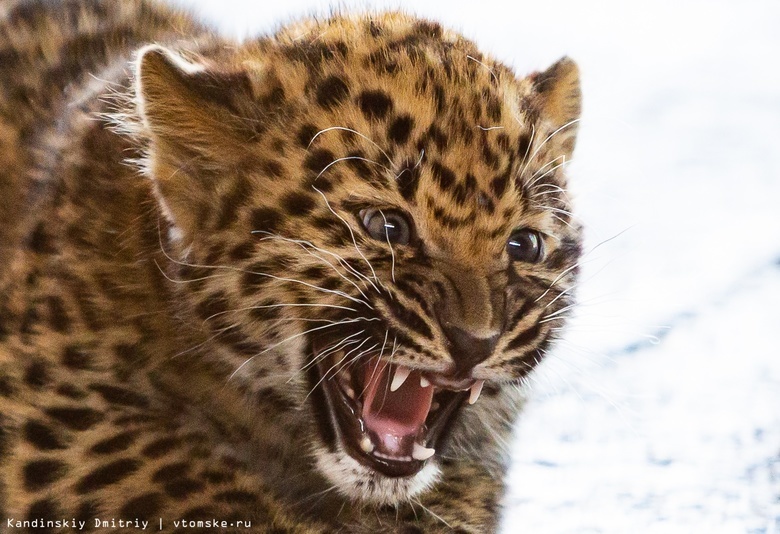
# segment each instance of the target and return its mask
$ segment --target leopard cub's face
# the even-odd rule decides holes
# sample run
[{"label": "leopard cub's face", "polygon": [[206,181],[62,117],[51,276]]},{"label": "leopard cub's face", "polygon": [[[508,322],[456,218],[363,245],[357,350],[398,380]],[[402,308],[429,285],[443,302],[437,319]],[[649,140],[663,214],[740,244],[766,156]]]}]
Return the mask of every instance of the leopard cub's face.
[{"label": "leopard cub's face", "polygon": [[521,79],[474,48],[473,44],[428,22],[393,14],[304,23],[238,49],[209,51],[202,58],[152,47],[142,51],[138,63],[137,103],[149,152],[146,170],[154,180],[159,205],[171,223],[183,301],[193,310],[214,347],[210,356],[222,366],[227,382],[289,412],[290,419],[308,422],[312,432],[298,437],[325,477],[345,495],[374,502],[395,503],[412,497],[435,482],[444,453],[455,462],[480,448],[512,414],[515,387],[544,356],[570,306],[580,246],[580,229],[571,216],[562,166],[571,156],[579,104],[577,69],[566,59],[546,71]]}]

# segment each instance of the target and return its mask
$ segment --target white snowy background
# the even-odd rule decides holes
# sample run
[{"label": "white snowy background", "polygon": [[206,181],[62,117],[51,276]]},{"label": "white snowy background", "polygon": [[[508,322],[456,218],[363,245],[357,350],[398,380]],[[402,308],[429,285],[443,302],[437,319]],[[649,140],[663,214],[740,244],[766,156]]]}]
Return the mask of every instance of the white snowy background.
[{"label": "white snowy background", "polygon": [[[650,2],[560,0],[376,1],[338,5],[400,8],[439,20],[469,37],[522,75],[543,68],[565,54],[577,60],[582,72],[584,107],[578,147],[569,173],[579,215],[588,228],[580,296],[581,305],[567,337],[534,376],[529,388],[530,402],[517,427],[503,533],[738,533],[769,534],[780,533],[780,240],[780,2],[655,0]],[[179,0],[232,36],[254,36],[304,14],[329,12],[328,0]]]}]

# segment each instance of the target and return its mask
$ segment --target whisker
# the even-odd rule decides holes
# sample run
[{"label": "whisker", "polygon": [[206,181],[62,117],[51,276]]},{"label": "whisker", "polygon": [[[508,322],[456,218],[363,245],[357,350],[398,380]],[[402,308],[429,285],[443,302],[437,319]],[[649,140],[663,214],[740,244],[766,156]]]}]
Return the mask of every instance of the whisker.
[{"label": "whisker", "polygon": [[371,307],[369,303],[357,298],[351,296],[341,291],[333,290],[325,288],[300,280],[278,276],[267,273],[263,273],[239,268],[232,266],[217,266],[196,264],[177,260],[169,255],[161,245],[161,251],[169,261],[178,265],[189,267],[207,269],[221,269],[246,274],[251,274],[270,278],[278,281],[296,283],[306,286],[315,290],[344,297],[351,301]]},{"label": "whisker", "polygon": [[[386,231],[385,233],[387,242],[391,252],[391,278],[394,284],[395,282],[395,273],[394,275],[395,267],[395,259],[394,252],[391,242],[390,244],[389,233]],[[382,210],[378,211],[382,216],[384,221],[385,229],[387,226],[387,220]]]},{"label": "whisker", "polygon": [[591,253],[603,245],[619,237],[630,230],[633,229],[633,225],[626,228],[614,235],[602,241],[595,245],[590,249],[582,253],[583,257]]},{"label": "whisker", "polygon": [[[281,235],[263,231],[252,231],[252,233],[265,233],[272,237],[274,236],[284,240],[313,248],[313,249],[333,257],[338,261],[339,265],[343,266],[347,271],[355,275],[358,279],[362,279],[373,286],[373,283],[371,279],[356,269],[344,258],[338,254],[329,250],[316,246],[309,241],[298,239],[288,238]],[[361,295],[367,298],[365,294],[361,290]],[[323,261],[327,261],[321,258]]]},{"label": "whisker", "polygon": [[256,357],[264,354],[292,340],[313,332],[345,324],[358,322],[362,320],[370,321],[381,320],[378,318],[372,318],[368,319],[364,318],[358,318],[356,319],[349,319],[331,324],[329,324],[299,332],[287,338],[268,347],[262,351],[252,356],[245,361],[232,373],[228,379],[229,381],[248,363]]},{"label": "whisker", "polygon": [[[349,355],[360,348],[364,344],[370,340],[370,337],[366,337],[358,346],[351,350],[347,353],[337,362],[332,366],[324,373],[320,379],[311,389],[304,399],[304,402],[328,376],[334,369],[347,359]],[[338,370],[333,375],[337,374]]]},{"label": "whisker", "polygon": [[359,350],[361,346],[370,340],[370,337],[366,337],[359,345],[351,349],[347,352],[345,352],[341,359],[334,363],[323,375],[321,379],[312,389],[315,389],[325,378],[326,380],[332,371],[334,377],[341,369],[342,364],[347,360],[352,353]]},{"label": "whisker", "polygon": [[498,78],[497,76],[491,67],[487,65],[483,62],[477,59],[470,55],[466,55],[466,58],[480,65],[488,71],[494,80],[494,81],[498,82]]},{"label": "whisker", "polygon": [[295,376],[298,372],[303,371],[323,360],[329,355],[339,350],[342,345],[346,346],[358,342],[356,341],[350,341],[350,339],[366,332],[365,330],[361,330],[344,338],[334,345],[333,345],[320,353],[316,355],[312,354],[311,357],[311,361],[307,363],[292,375]]},{"label": "whisker", "polygon": [[373,370],[370,378],[365,383],[363,391],[361,392],[361,396],[364,396],[369,384],[373,381],[379,366],[381,362],[381,359],[377,359]]},{"label": "whisker", "polygon": [[[538,168],[534,174],[529,180],[528,189],[533,188],[535,184],[539,182],[543,178],[563,166],[571,162],[566,160],[565,156],[559,155],[542,166]],[[546,167],[554,163],[562,158],[563,160],[560,164],[555,165],[543,173],[542,172]]]},{"label": "whisker", "polygon": [[334,290],[318,286],[314,284],[301,280],[273,275],[272,274],[231,267],[232,266],[216,266],[192,265],[196,267],[218,269],[223,269],[246,274],[250,274],[268,278],[282,282],[287,282],[299,284],[308,287],[317,291],[336,295],[373,309],[369,303],[361,299],[352,296],[340,290]]},{"label": "whisker", "polygon": [[315,177],[314,182],[320,177],[332,166],[340,162],[344,161],[353,160],[357,160],[372,164],[380,167],[387,172],[392,175],[393,171],[389,168],[373,160],[366,158],[358,156],[347,156],[338,158],[331,162],[322,169],[319,174]]},{"label": "whisker", "polygon": [[[553,193],[559,193],[564,196],[568,199],[568,190],[558,185],[551,183],[545,183],[537,186],[535,188],[534,194],[530,195],[531,199]],[[546,191],[546,189],[550,189],[550,191]]]},{"label": "whisker", "polygon": [[320,135],[334,130],[345,131],[352,133],[364,139],[370,143],[374,146],[384,155],[388,162],[392,165],[393,163],[392,159],[388,155],[377,143],[365,135],[353,129],[345,127],[338,126],[334,126],[321,130],[314,135],[306,149],[308,150],[314,142]]},{"label": "whisker", "polygon": [[578,262],[566,269],[557,276],[550,285],[534,302],[537,303],[549,293],[552,289],[552,287],[571,271],[579,266],[581,264]]},{"label": "whisker", "polygon": [[356,309],[343,306],[327,304],[301,303],[277,303],[279,304],[261,305],[257,305],[218,312],[204,319],[204,323],[224,314],[234,313],[252,310],[263,309],[268,309],[290,307],[317,307],[337,309],[346,311],[357,312]]},{"label": "whisker", "polygon": [[559,318],[558,316],[576,307],[576,304],[571,304],[564,307],[541,318],[536,324],[541,324],[555,320]]},{"label": "whisker", "polygon": [[336,372],[341,372],[343,369],[351,367],[361,360],[364,355],[368,354],[376,348],[380,344],[376,343],[368,348],[362,351],[350,359],[342,365],[339,368]]},{"label": "whisker", "polygon": [[419,157],[418,160],[413,168],[414,169],[418,168],[420,164],[421,164],[425,154],[425,152],[424,148],[422,149]]},{"label": "whisker", "polygon": [[426,512],[446,526],[449,530],[454,530],[452,525],[451,525],[444,519],[440,516],[424,505],[422,503],[419,499],[415,498],[411,499],[418,505]]},{"label": "whisker", "polygon": [[565,129],[580,121],[580,119],[578,118],[568,122],[551,133],[536,149],[526,161],[526,162],[519,174],[520,177],[526,172],[527,168],[530,163],[544,146],[556,135]]},{"label": "whisker", "polygon": [[[375,271],[373,267],[361,250],[358,247],[354,233],[351,227],[347,221],[333,209],[326,197],[321,191],[314,186],[312,188],[323,197],[329,210],[344,223],[349,232],[355,248],[358,253],[368,266],[372,273],[374,281],[375,281],[381,285],[378,279]],[[378,288],[374,285],[375,291],[380,292]]]},{"label": "whisker", "polygon": [[267,239],[277,239],[299,245],[305,251],[310,255],[322,261],[328,265],[343,279],[355,287],[364,298],[369,308],[373,309],[368,302],[368,298],[359,286],[353,281],[348,278],[330,262],[318,255],[313,253],[306,247],[308,246],[336,257],[342,265],[346,263],[344,259],[334,253],[319,248],[307,241],[287,238],[280,235],[258,230],[259,231],[252,231],[253,234],[259,234],[263,233],[268,234],[267,237],[261,238],[261,241]]},{"label": "whisker", "polygon": [[552,216],[563,224],[574,230],[576,230],[574,226],[569,222],[564,219],[560,216],[553,212]]},{"label": "whisker", "polygon": [[[381,361],[384,351],[389,333],[389,330],[386,330],[386,332],[384,340],[378,358]],[[388,392],[389,391],[385,390],[383,396],[382,403],[380,407],[380,412],[382,409],[386,401]]]},{"label": "whisker", "polygon": [[371,282],[370,278],[354,268],[350,264],[345,258],[334,252],[317,246],[310,242],[302,239],[296,239],[290,238],[269,232],[265,231],[253,231],[250,233],[264,233],[271,237],[276,237],[283,240],[298,244],[304,245],[318,251],[333,257],[348,271],[360,279],[363,279],[368,282]]},{"label": "whisker", "polygon": [[368,302],[351,296],[343,291],[333,290],[321,287],[304,281],[273,275],[266,273],[252,271],[240,270],[238,271],[242,272],[270,278],[279,281],[288,282],[292,282],[300,284],[315,290],[340,296],[357,303],[367,306],[372,309],[373,309]]}]

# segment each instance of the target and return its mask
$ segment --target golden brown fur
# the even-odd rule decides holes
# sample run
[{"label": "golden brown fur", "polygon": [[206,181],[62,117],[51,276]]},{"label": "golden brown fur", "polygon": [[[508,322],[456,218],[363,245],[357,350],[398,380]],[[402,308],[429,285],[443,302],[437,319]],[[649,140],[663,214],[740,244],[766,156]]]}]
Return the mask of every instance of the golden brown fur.
[{"label": "golden brown fur", "polygon": [[[217,37],[184,15],[145,1],[66,0],[59,2],[1,0],[0,5],[0,381],[0,520],[130,518],[171,521],[184,517],[251,521],[257,532],[487,532],[496,528],[506,462],[504,446],[519,408],[518,385],[549,348],[571,303],[581,232],[571,216],[561,165],[572,156],[579,106],[577,68],[569,59],[522,80],[467,41],[431,22],[396,13],[311,19],[240,46]],[[414,476],[389,478],[353,458],[327,417],[326,360],[316,344],[333,344],[349,335],[366,342],[352,362],[378,356],[421,373],[486,381],[478,403],[461,408],[439,450]],[[358,215],[368,209],[400,210],[413,222],[415,241],[396,245],[367,237]],[[543,239],[544,256],[537,261],[510,261],[506,241],[517,228],[531,228]],[[458,349],[452,330],[471,332],[471,340],[497,339],[480,360]]]}]

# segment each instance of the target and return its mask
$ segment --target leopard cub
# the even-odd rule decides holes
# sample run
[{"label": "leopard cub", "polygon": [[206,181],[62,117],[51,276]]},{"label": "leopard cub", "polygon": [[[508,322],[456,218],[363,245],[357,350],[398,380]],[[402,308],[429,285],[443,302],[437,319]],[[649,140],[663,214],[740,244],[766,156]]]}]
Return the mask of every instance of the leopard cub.
[{"label": "leopard cub", "polygon": [[144,522],[168,531],[195,532],[173,521],[187,520],[204,532],[453,532],[487,533],[497,529],[507,463],[505,447],[521,404],[520,385],[550,349],[572,307],[582,230],[573,217],[563,169],[574,147],[581,102],[577,67],[569,58],[524,78],[478,50],[473,43],[431,21],[392,11],[302,20],[271,35],[239,43],[221,37],[187,15],[147,0],[1,0],[0,5],[0,377],[0,521],[32,531],[66,532],[75,526],[126,533]]}]

